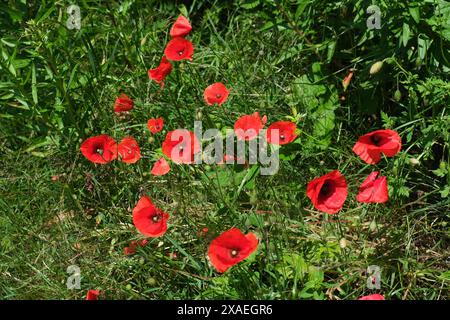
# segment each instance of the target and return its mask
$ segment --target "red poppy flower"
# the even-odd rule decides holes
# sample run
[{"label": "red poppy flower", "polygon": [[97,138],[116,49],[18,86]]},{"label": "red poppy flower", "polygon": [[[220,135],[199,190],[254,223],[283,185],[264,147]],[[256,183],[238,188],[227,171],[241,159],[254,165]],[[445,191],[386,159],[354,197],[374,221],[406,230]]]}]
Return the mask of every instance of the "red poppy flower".
[{"label": "red poppy flower", "polygon": [[258,244],[258,240],[254,234],[250,232],[245,236],[238,228],[233,228],[223,233],[211,242],[208,252],[208,256],[211,262],[218,272],[222,273],[232,266],[238,263],[246,258],[256,250]]},{"label": "red poppy flower", "polygon": [[268,143],[283,145],[293,142],[297,138],[296,129],[296,124],[292,122],[286,121],[278,121],[271,124],[268,128],[266,132],[266,138]]},{"label": "red poppy flower", "polygon": [[381,160],[381,156],[382,152],[386,157],[392,157],[396,155],[400,150],[402,145],[401,139],[399,135],[396,131],[390,130],[377,130],[370,133],[364,135],[360,137],[354,146],[353,151],[364,161],[369,164],[375,164]]},{"label": "red poppy flower", "polygon": [[177,61],[184,60],[182,59],[192,60],[192,56],[194,52],[194,48],[191,42],[181,37],[175,37],[169,41],[164,51],[165,56],[170,60]]},{"label": "red poppy flower", "polygon": [[385,297],[383,295],[379,294],[374,294],[365,296],[359,298],[358,300],[385,300]]},{"label": "red poppy flower", "polygon": [[307,194],[316,209],[331,214],[337,213],[343,206],[348,194],[347,185],[345,178],[337,169],[333,171],[309,182],[307,188]]},{"label": "red poppy flower", "polygon": [[123,162],[131,164],[137,162],[141,157],[140,149],[138,144],[136,140],[132,137],[129,137],[129,136],[122,139],[118,146],[118,152],[120,156],[120,160]]},{"label": "red poppy flower", "polygon": [[154,165],[151,171],[152,174],[158,176],[167,174],[170,171],[170,167],[167,161],[162,157],[154,164]]},{"label": "red poppy flower", "polygon": [[148,242],[147,238],[142,240],[138,241],[131,241],[131,242],[129,246],[124,248],[124,254],[127,255],[131,255],[136,253],[136,249],[139,247],[141,247],[145,246]]},{"label": "red poppy flower", "polygon": [[90,161],[94,163],[105,164],[113,160],[117,157],[117,147],[116,143],[113,138],[112,138],[107,135],[100,135],[98,136],[90,137],[83,142],[80,147],[80,150],[85,157]]},{"label": "red poppy flower", "polygon": [[149,78],[160,84],[161,88],[164,87],[164,80],[168,74],[172,71],[172,66],[165,56],[163,56],[159,65],[159,66],[153,69],[148,70],[148,74]]},{"label": "red poppy flower", "polygon": [[167,221],[170,216],[166,213],[159,209],[154,206],[152,202],[148,196],[144,195],[139,201],[136,206],[133,210],[133,222],[136,227],[144,236],[151,237],[157,237],[162,236],[166,232],[167,228]]},{"label": "red poppy flower", "polygon": [[252,140],[258,136],[259,132],[263,127],[267,119],[266,115],[261,119],[259,114],[260,113],[256,112],[251,115],[245,115],[241,117],[235,122],[234,126],[234,130],[239,140]]},{"label": "red poppy flower", "polygon": [[200,144],[197,138],[194,133],[189,131],[185,129],[178,129],[173,131],[168,132],[164,142],[162,144],[162,150],[164,154],[176,163],[183,163],[188,164],[194,162],[194,155],[200,151]]},{"label": "red poppy flower", "polygon": [[133,100],[129,98],[126,94],[122,93],[116,100],[114,106],[114,111],[116,112],[120,112],[129,111],[132,109],[133,109],[134,104]]},{"label": "red poppy flower", "polygon": [[86,300],[98,300],[99,294],[100,296],[100,291],[98,290],[88,290],[87,293]]},{"label": "red poppy flower", "polygon": [[356,198],[358,202],[371,203],[383,203],[388,201],[388,196],[387,177],[379,177],[379,173],[380,172],[376,171],[371,173],[361,185],[359,188],[359,193]]},{"label": "red poppy flower", "polygon": [[170,36],[175,37],[183,37],[187,35],[192,29],[192,27],[190,23],[187,18],[181,15],[180,15],[176,21],[173,25],[170,31]]},{"label": "red poppy flower", "polygon": [[219,82],[217,82],[207,87],[204,91],[204,98],[205,102],[209,105],[212,105],[216,103],[219,105],[223,104],[227,99],[229,92],[223,83]]},{"label": "red poppy flower", "polygon": [[154,134],[162,130],[164,125],[164,121],[163,118],[158,118],[154,119],[149,119],[148,122],[148,128],[152,134]]}]

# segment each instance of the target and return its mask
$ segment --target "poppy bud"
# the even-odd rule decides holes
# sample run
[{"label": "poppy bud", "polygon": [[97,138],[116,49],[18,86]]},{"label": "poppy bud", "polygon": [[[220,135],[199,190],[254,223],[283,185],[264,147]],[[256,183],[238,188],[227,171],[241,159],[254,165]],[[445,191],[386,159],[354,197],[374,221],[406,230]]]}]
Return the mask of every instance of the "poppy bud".
[{"label": "poppy bud", "polygon": [[155,279],[151,277],[152,278],[148,278],[147,282],[150,286],[154,286],[156,284],[156,280]]},{"label": "poppy bud", "polygon": [[415,62],[416,67],[419,67],[417,68],[421,67],[422,63],[422,60],[419,58],[417,58]]},{"label": "poppy bud", "polygon": [[348,87],[353,76],[353,71],[350,71],[348,75],[343,79],[342,84],[344,91],[346,91]]},{"label": "poppy bud", "polygon": [[383,61],[379,61],[375,63],[371,66],[369,73],[372,74],[370,75],[378,73],[381,69],[383,65]]},{"label": "poppy bud", "polygon": [[145,35],[145,37],[141,39],[141,46],[144,46],[147,41],[147,37]]},{"label": "poppy bud", "polygon": [[400,102],[402,95],[401,97],[401,93],[400,90],[397,89],[394,94],[394,100],[398,102],[399,100]]},{"label": "poppy bud", "polygon": [[409,161],[412,166],[415,166],[421,163],[420,162],[418,159],[414,158],[410,158]]},{"label": "poppy bud", "polygon": [[196,115],[196,120],[201,120],[202,118],[202,112],[200,111],[198,111]]},{"label": "poppy bud", "polygon": [[155,138],[152,136],[150,136],[148,140],[150,144],[154,143],[155,142]]},{"label": "poppy bud", "polygon": [[298,113],[297,109],[294,107],[292,107],[291,110],[293,116],[296,117]]},{"label": "poppy bud", "polygon": [[341,248],[345,248],[347,245],[347,240],[345,238],[341,238],[339,242],[339,244]]},{"label": "poppy bud", "polygon": [[371,231],[375,231],[377,227],[377,225],[375,221],[376,220],[371,220],[373,221],[369,224],[369,228]]}]

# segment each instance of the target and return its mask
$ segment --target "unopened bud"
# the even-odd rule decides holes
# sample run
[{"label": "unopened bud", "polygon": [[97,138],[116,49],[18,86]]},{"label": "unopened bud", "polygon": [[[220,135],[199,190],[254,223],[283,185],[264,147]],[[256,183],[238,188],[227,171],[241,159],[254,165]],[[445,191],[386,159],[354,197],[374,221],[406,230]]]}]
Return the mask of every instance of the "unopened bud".
[{"label": "unopened bud", "polygon": [[394,100],[398,102],[399,101],[400,101],[402,96],[400,90],[397,89],[394,94]]},{"label": "unopened bud", "polygon": [[340,239],[339,244],[342,249],[346,247],[347,245],[347,240],[345,238],[341,238],[343,239]]},{"label": "unopened bud", "polygon": [[375,63],[371,66],[369,73],[372,74],[370,75],[378,73],[381,69],[383,65],[383,61],[379,61]]},{"label": "unopened bud", "polygon": [[414,158],[410,158],[409,161],[411,165],[415,166],[421,163],[420,162],[418,159]]}]

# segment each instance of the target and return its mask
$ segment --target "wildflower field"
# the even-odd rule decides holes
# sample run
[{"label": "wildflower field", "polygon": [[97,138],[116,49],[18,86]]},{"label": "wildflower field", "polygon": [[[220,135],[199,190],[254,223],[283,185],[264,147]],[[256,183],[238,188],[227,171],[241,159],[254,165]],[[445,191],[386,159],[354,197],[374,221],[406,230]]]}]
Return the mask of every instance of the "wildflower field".
[{"label": "wildflower field", "polygon": [[444,300],[450,297],[450,2],[445,0],[379,1],[349,0],[334,1],[310,0],[157,1],[153,0],[96,1],[92,0],[55,1],[5,0],[0,3],[0,299],[187,299]]}]

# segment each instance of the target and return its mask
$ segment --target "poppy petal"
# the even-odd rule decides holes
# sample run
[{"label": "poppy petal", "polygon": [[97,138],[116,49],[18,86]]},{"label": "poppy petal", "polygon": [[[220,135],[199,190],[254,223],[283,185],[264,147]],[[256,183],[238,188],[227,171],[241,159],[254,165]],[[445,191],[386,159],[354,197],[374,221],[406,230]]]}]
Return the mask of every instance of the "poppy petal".
[{"label": "poppy petal", "polygon": [[191,132],[185,129],[179,129],[172,131],[168,132],[167,136],[162,144],[162,150],[165,155],[170,159],[176,163],[181,164],[179,163],[189,164],[193,162],[195,154],[202,150],[200,148],[200,143],[198,139],[193,132]]},{"label": "poppy petal", "polygon": [[371,173],[361,185],[359,188],[359,192],[356,198],[358,202],[369,203],[382,203],[387,202],[389,197],[388,195],[387,178],[385,177],[379,177],[379,172],[376,171]]},{"label": "poppy petal", "polygon": [[236,135],[239,140],[245,140],[249,141],[255,139],[264,125],[262,121],[258,112],[256,112],[251,115],[245,115],[241,117],[235,122],[234,126],[234,130]]},{"label": "poppy petal", "polygon": [[158,176],[167,174],[170,170],[170,167],[168,163],[164,158],[165,157],[161,157],[154,165],[151,171],[152,174]]},{"label": "poppy petal", "polygon": [[151,237],[157,237],[161,236],[166,233],[167,227],[167,221],[170,216],[166,213],[159,209],[154,206],[152,202],[148,196],[144,195],[139,201],[133,210],[132,216],[133,218],[133,222],[136,227],[144,236]]},{"label": "poppy petal", "polygon": [[122,93],[115,101],[114,107],[114,111],[117,112],[121,112],[133,110],[134,104],[133,100],[129,98],[126,94]]},{"label": "poppy petal", "polygon": [[99,294],[100,296],[100,291],[98,290],[89,290],[87,291],[86,300],[98,300]]},{"label": "poppy petal", "polygon": [[329,214],[334,214],[341,210],[346,200],[348,193],[347,184],[343,175],[337,170],[333,171],[309,182],[307,188],[307,196],[309,197],[315,208]]},{"label": "poppy petal", "polygon": [[288,121],[278,121],[271,124],[268,128],[266,132],[266,139],[268,143],[283,145],[293,142],[297,138],[296,129],[296,124],[292,122]]},{"label": "poppy petal", "polygon": [[229,92],[228,90],[223,83],[219,82],[217,82],[207,87],[204,91],[204,98],[205,102],[209,105],[213,105],[217,103],[219,105],[223,104],[227,99]]},{"label": "poppy petal", "polygon": [[173,25],[170,31],[170,36],[175,37],[183,37],[190,33],[192,29],[192,27],[190,23],[187,18],[181,15],[180,15],[176,21]]},{"label": "poppy petal", "polygon": [[164,54],[169,60],[178,61],[186,59],[188,60],[192,60],[192,56],[194,52],[194,48],[192,43],[188,40],[181,37],[174,37],[168,42],[164,51]]},{"label": "poppy petal", "polygon": [[141,157],[140,149],[138,144],[136,140],[132,137],[129,136],[122,139],[118,146],[118,152],[120,156],[120,160],[123,162],[130,164],[136,163]]},{"label": "poppy petal", "polygon": [[163,129],[164,123],[164,122],[163,118],[157,118],[153,119],[149,119],[147,124],[148,126],[149,131],[153,134],[154,134],[161,131]]},{"label": "poppy petal", "polygon": [[172,65],[168,59],[164,56],[163,56],[159,65],[159,66],[153,69],[148,70],[148,77],[158,83],[162,88],[164,85],[164,81],[167,76],[171,73],[172,69]]},{"label": "poppy petal", "polygon": [[105,164],[117,158],[117,147],[116,142],[112,138],[107,135],[100,135],[98,136],[90,137],[83,142],[80,147],[80,150],[85,157],[91,162],[101,164]]},{"label": "poppy petal", "polygon": [[365,162],[369,164],[374,164],[378,163],[381,159],[381,154],[383,154],[387,157],[392,157],[396,155],[401,149],[402,144],[401,139],[397,132],[392,130],[376,130],[360,137],[353,147],[353,151]]},{"label": "poppy petal", "polygon": [[222,273],[229,269],[229,268],[245,259],[255,251],[258,245],[258,240],[255,235],[251,232],[245,235],[237,228],[233,228],[227,231],[226,231],[213,240],[210,245],[208,251],[208,256],[212,265],[215,267],[218,272]]},{"label": "poppy petal", "polygon": [[365,296],[359,298],[358,300],[385,300],[385,297],[383,295],[379,294],[374,294]]}]

